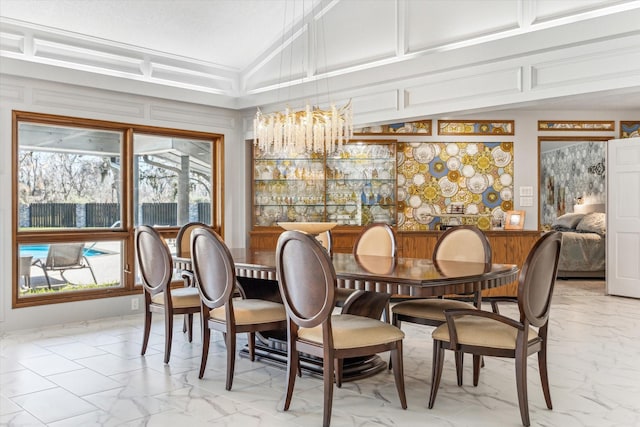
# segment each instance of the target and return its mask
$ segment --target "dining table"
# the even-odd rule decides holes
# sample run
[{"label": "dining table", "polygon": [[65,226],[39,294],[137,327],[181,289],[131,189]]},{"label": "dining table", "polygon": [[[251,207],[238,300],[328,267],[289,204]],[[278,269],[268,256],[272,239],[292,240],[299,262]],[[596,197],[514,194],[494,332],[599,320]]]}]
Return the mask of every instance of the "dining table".
[{"label": "dining table", "polygon": [[[342,313],[354,314],[380,318],[384,309],[389,307],[389,300],[392,296],[396,298],[439,297],[447,295],[473,295],[480,303],[480,291],[510,283],[518,278],[519,266],[512,264],[484,263],[461,261],[436,261],[420,258],[356,255],[348,253],[333,253],[331,257],[336,275],[336,287],[354,289],[354,294],[342,308]],[[257,298],[282,302],[277,280],[276,263],[276,251],[250,248],[230,248],[234,263],[240,294],[246,298]],[[279,365],[286,365],[287,358],[286,331],[275,331],[268,333],[261,333],[256,344],[256,356]],[[387,365],[376,354],[369,357],[344,360],[343,381],[348,381],[372,375],[385,369]],[[314,374],[322,375],[322,361],[309,357],[301,357],[302,368]],[[175,257],[174,261],[177,267],[187,271],[191,269],[191,259]],[[247,349],[242,349],[240,355],[248,358]]]}]

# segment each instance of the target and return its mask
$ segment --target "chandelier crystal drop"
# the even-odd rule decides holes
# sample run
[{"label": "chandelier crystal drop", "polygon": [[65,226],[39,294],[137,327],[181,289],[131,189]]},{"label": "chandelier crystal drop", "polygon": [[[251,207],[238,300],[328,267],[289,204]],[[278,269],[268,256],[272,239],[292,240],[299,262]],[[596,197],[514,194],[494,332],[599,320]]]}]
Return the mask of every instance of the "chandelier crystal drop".
[{"label": "chandelier crystal drop", "polygon": [[323,152],[332,153],[353,137],[353,114],[350,100],[345,106],[338,108],[332,104],[330,109],[324,110],[307,104],[304,110],[293,111],[288,107],[282,112],[264,114],[258,109],[254,122],[254,143],[261,151],[269,153],[282,153]]}]

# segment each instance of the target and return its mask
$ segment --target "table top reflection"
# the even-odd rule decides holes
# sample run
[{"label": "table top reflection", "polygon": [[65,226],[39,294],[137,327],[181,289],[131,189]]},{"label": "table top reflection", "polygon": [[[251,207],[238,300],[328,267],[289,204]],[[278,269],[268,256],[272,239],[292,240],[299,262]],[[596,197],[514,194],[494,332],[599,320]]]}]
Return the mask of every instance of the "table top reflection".
[{"label": "table top reflection", "polygon": [[[356,281],[385,283],[408,287],[409,291],[401,292],[413,295],[440,295],[451,292],[460,292],[459,285],[468,285],[472,287],[463,291],[475,291],[505,284],[517,279],[518,267],[512,264],[492,264],[458,261],[439,261],[435,263],[429,259],[356,255],[344,253],[334,253],[332,258],[339,284],[345,281]],[[275,278],[276,264],[275,251],[243,248],[232,248],[231,251],[236,268],[242,271],[259,271]]]}]

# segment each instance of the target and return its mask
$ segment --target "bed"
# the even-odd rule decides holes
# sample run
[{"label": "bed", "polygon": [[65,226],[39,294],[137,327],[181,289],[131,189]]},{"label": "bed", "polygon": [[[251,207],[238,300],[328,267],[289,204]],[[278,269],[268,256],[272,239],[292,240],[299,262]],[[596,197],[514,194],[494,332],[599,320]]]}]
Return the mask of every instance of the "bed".
[{"label": "bed", "polygon": [[558,278],[604,278],[606,270],[606,216],[603,203],[593,205],[581,205],[576,206],[575,212],[563,215],[557,218],[552,225],[552,229],[562,232],[563,240],[558,269]]}]

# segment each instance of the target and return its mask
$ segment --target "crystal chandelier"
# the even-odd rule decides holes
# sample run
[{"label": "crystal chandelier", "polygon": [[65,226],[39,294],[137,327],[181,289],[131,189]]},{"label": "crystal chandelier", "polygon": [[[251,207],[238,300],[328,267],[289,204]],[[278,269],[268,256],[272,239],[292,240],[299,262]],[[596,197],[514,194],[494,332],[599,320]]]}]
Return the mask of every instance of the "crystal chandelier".
[{"label": "crystal chandelier", "polygon": [[264,114],[258,109],[254,122],[254,143],[262,152],[278,153],[295,152],[299,153],[307,151],[312,152],[323,152],[332,153],[353,137],[353,114],[350,100],[345,106],[338,108],[332,104],[330,109],[324,110],[307,104],[305,110],[292,111],[287,107],[284,112],[277,112],[269,114]]}]

